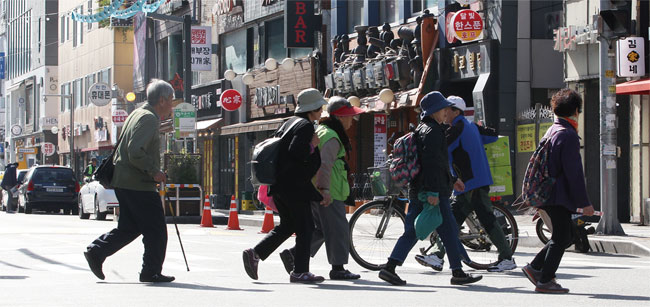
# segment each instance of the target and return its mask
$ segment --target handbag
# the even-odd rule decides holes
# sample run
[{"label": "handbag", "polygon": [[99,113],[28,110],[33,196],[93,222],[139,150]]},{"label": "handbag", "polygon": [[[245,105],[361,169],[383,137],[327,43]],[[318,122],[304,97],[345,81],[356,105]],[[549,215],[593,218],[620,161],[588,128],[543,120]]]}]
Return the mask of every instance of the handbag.
[{"label": "handbag", "polygon": [[102,160],[102,161],[93,173],[95,180],[99,182],[105,189],[112,189],[111,181],[113,177],[114,171],[114,165],[113,158],[118,147],[123,137],[123,131],[118,141],[110,155]]},{"label": "handbag", "polygon": [[417,217],[415,221],[415,229],[416,235],[419,240],[424,240],[430,234],[438,227],[442,224],[442,216],[440,210],[439,205],[431,205],[427,203],[423,204],[424,208],[420,214]]},{"label": "handbag", "polygon": [[267,185],[260,185],[257,196],[258,200],[270,208],[275,212],[278,212],[277,207],[276,207],[274,202],[273,197],[268,195],[268,190],[269,186]]}]

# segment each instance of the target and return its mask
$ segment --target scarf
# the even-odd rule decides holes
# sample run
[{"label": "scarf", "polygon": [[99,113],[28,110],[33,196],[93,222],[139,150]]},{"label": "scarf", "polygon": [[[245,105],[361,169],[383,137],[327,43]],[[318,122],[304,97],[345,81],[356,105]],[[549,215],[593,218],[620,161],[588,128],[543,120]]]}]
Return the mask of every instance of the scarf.
[{"label": "scarf", "polygon": [[578,130],[578,120],[577,116],[572,116],[568,117],[558,117],[565,120],[571,124],[577,132]]}]

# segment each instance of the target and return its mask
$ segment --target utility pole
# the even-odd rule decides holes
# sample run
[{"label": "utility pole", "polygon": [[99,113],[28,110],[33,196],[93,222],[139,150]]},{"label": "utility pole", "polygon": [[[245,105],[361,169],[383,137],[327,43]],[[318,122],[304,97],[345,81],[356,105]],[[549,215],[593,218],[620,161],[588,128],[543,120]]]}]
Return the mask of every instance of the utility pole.
[{"label": "utility pole", "polygon": [[[598,18],[599,27],[602,31],[599,38],[600,43],[599,56],[600,69],[599,73],[600,77],[599,83],[600,88],[600,191],[601,209],[603,213],[597,228],[597,232],[608,235],[621,235],[625,234],[618,220],[617,207],[617,152],[616,119],[616,96],[615,92],[616,78],[616,54],[613,46],[616,38],[614,33],[602,18]],[[610,10],[612,5],[610,0],[600,0],[600,11]]]}]

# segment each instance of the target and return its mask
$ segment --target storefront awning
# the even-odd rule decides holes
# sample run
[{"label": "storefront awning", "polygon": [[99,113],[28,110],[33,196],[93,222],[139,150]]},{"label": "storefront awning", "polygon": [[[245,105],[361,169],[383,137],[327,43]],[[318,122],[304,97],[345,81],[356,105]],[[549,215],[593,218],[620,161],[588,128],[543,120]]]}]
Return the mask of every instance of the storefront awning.
[{"label": "storefront awning", "polygon": [[222,121],[222,118],[218,118],[214,119],[205,120],[197,121],[196,124],[196,129],[197,131],[215,127],[216,126]]},{"label": "storefront awning", "polygon": [[260,120],[244,123],[240,123],[222,127],[221,130],[220,135],[229,135],[242,133],[262,131],[275,130],[279,128],[288,117],[284,118],[280,118],[267,120]]},{"label": "storefront awning", "polygon": [[650,79],[644,79],[642,80],[638,80],[621,83],[616,85],[616,94],[631,95],[645,95],[650,94]]}]

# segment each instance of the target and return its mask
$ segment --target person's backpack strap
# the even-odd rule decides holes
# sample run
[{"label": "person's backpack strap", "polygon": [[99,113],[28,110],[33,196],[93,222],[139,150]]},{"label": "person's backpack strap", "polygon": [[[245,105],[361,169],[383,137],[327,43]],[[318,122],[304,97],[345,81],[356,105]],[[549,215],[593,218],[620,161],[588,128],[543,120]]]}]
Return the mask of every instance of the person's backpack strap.
[{"label": "person's backpack strap", "polygon": [[[288,122],[290,121],[285,122],[275,133],[276,137],[279,137],[283,139],[288,132],[289,131],[295,126],[296,126],[298,122],[299,122],[304,119],[296,116],[296,117],[289,125]],[[287,125],[288,123],[288,127]]]}]

